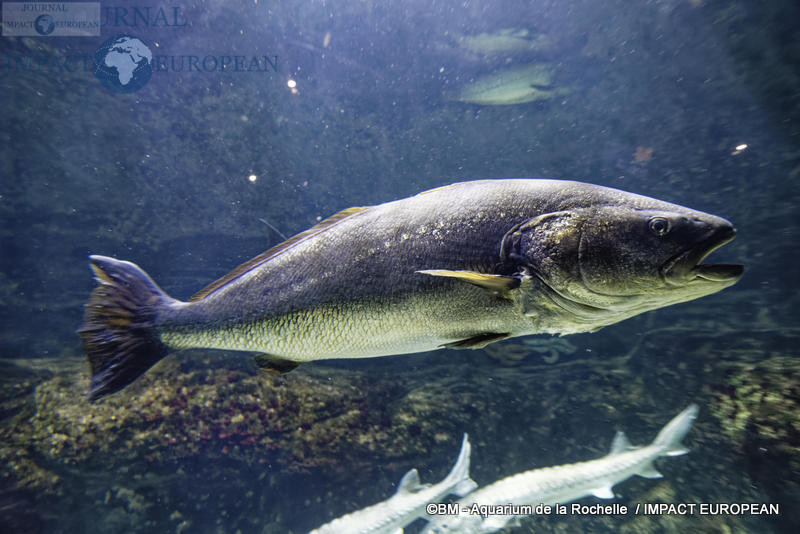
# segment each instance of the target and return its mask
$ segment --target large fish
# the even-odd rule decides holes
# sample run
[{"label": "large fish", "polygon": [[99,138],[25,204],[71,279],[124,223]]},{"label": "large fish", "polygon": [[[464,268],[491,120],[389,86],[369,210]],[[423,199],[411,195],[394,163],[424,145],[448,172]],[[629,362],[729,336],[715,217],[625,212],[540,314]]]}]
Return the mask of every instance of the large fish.
[{"label": "large fish", "polygon": [[525,514],[487,513],[483,516],[475,512],[482,509],[490,513],[496,506],[503,513],[502,505],[530,506],[564,504],[591,495],[608,500],[614,497],[613,486],[635,475],[650,478],[658,478],[662,476],[652,464],[658,457],[682,455],[689,451],[681,444],[697,415],[698,407],[693,403],[669,422],[650,445],[633,448],[623,432],[618,432],[613,441],[610,453],[601,459],[578,463],[537,469],[513,475],[477,490],[458,502],[459,514],[452,516],[433,516],[422,534],[489,534],[518,523]]},{"label": "large fish", "polygon": [[247,262],[185,302],[170,298],[135,264],[95,255],[89,261],[98,283],[87,305],[81,334],[92,372],[89,397],[92,401],[122,389],[171,351],[192,348],[231,349],[261,353],[256,361],[265,369],[278,372],[289,370],[300,362],[336,358],[360,358],[427,351],[442,347],[479,348],[501,339],[538,333],[563,334],[593,331],[643,312],[711,294],[735,283],[742,273],[742,266],[699,264],[710,252],[734,238],[735,230],[725,219],[661,201],[605,187],[567,181],[518,179],[460,182],[386,204],[345,210]]},{"label": "large fish", "polygon": [[463,438],[461,450],[457,460],[450,473],[439,483],[432,485],[420,483],[417,469],[410,470],[401,480],[398,491],[391,497],[384,501],[338,518],[314,530],[308,534],[402,534],[404,527],[418,518],[426,518],[426,505],[441,499],[452,493],[461,497],[478,487],[469,477],[469,460],[471,447],[466,433]]}]

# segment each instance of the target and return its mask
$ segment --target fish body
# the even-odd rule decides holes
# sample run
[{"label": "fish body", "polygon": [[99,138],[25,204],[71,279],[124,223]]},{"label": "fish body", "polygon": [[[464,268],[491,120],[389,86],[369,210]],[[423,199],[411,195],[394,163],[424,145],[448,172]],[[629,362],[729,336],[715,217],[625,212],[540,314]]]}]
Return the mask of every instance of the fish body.
[{"label": "fish body", "polygon": [[469,478],[469,462],[471,447],[466,433],[463,438],[461,450],[457,460],[450,473],[440,482],[434,485],[420,484],[417,469],[412,469],[404,476],[395,495],[384,501],[338,518],[314,530],[310,534],[402,534],[404,527],[419,517],[425,517],[427,504],[441,499],[450,494],[464,496],[478,486]]},{"label": "fish body", "polygon": [[564,504],[591,495],[606,499],[614,498],[612,487],[634,475],[650,478],[663,477],[652,464],[658,457],[682,455],[689,451],[680,443],[688,432],[697,415],[698,407],[692,404],[670,421],[651,444],[643,447],[632,448],[623,432],[618,432],[614,439],[610,453],[603,458],[585,462],[537,469],[517,474],[476,490],[458,502],[461,513],[456,516],[434,516],[423,531],[424,534],[484,534],[498,531],[517,522],[523,516],[507,515],[478,515],[465,512],[475,504],[482,506],[504,505],[509,504],[530,506]]},{"label": "fish body", "polygon": [[456,39],[459,46],[466,50],[485,57],[547,51],[552,47],[551,39],[542,34],[532,34],[529,30],[522,28],[507,28],[491,32],[485,32],[473,35],[457,35]]},{"label": "fish body", "polygon": [[305,361],[336,358],[361,358],[426,351],[444,347],[479,348],[496,340],[531,334],[565,334],[593,331],[646,311],[707,295],[735,283],[741,274],[741,266],[699,264],[708,253],[733,238],[735,230],[725,219],[658,200],[605,187],[569,181],[520,179],[462,182],[380,205],[346,210],[245,263],[186,302],[168,297],[138,265],[102,256],[92,256],[90,263],[98,283],[87,305],[81,334],[93,374],[89,396],[92,401],[123,388],[171,351],[196,347],[260,352],[258,363],[267,370],[283,372]]},{"label": "fish body", "polygon": [[524,103],[551,98],[565,92],[552,86],[553,71],[547,64],[531,64],[502,70],[485,75],[476,79],[462,88],[454,99],[463,102],[484,105],[508,105]]}]

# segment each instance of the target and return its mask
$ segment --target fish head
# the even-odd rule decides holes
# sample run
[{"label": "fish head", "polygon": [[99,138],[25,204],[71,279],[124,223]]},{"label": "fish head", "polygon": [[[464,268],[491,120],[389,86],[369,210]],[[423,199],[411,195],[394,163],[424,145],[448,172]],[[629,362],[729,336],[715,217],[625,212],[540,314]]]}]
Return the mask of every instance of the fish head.
[{"label": "fish head", "polygon": [[513,242],[507,239],[507,247],[523,259],[528,273],[537,279],[557,309],[569,311],[574,317],[575,331],[590,331],[647,311],[712,294],[737,282],[743,271],[743,266],[701,263],[710,253],[732,240],[736,233],[731,223],[723,218],[671,204],[654,201],[652,205],[609,204],[584,206],[539,216],[517,229]]},{"label": "fish head", "polygon": [[744,270],[741,265],[713,264],[700,263],[712,252],[732,240],[737,233],[731,223],[723,218],[686,208],[672,209],[639,209],[615,206],[606,206],[595,209],[582,225],[577,253],[581,284],[589,291],[606,296],[630,296],[645,295],[663,297],[664,305],[689,300],[710,294],[736,283]]}]

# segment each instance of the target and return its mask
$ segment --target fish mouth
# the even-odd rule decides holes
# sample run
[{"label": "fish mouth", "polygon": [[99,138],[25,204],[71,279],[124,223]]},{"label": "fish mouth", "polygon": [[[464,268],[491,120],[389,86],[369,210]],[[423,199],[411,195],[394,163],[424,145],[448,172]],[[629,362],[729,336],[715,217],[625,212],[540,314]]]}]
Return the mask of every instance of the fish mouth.
[{"label": "fish mouth", "polygon": [[730,224],[716,228],[705,238],[688,250],[672,258],[662,266],[662,273],[667,283],[673,285],[683,285],[695,281],[718,283],[730,285],[738,280],[743,273],[743,265],[717,264],[700,264],[704,259],[714,251],[733,240],[736,235],[736,231]]}]

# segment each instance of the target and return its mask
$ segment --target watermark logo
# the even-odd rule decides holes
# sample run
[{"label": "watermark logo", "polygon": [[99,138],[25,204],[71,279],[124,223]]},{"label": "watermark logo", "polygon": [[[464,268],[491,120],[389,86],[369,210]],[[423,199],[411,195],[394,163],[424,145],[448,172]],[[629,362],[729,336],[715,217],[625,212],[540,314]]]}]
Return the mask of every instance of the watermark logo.
[{"label": "watermark logo", "polygon": [[56,26],[55,21],[50,15],[45,14],[37,17],[34,23],[34,27],[37,32],[42,35],[47,35],[51,34],[54,30]]},{"label": "watermark logo", "polygon": [[2,36],[99,36],[101,27],[101,10],[99,2],[3,2],[2,7]]},{"label": "watermark logo", "polygon": [[112,37],[102,43],[95,53],[94,58],[95,75],[103,86],[115,93],[125,94],[134,92],[146,85],[153,73],[153,55],[150,49],[140,40],[132,35],[120,34]]}]

